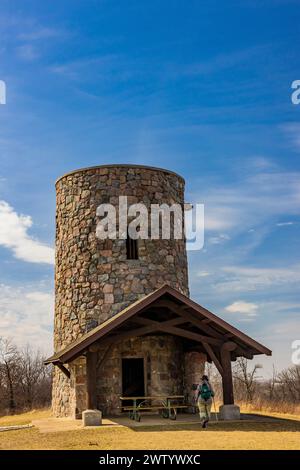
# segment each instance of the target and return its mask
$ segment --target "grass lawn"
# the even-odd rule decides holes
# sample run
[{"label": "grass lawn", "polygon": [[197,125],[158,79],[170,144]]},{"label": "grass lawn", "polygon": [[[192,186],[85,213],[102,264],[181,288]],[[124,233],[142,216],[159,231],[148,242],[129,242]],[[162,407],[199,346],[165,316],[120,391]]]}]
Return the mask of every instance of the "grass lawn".
[{"label": "grass lawn", "polygon": [[[290,416],[286,419],[285,415],[281,415],[282,421],[263,423],[264,422],[214,423],[206,430],[202,430],[198,424],[181,424],[169,426],[141,427],[136,428],[118,427],[111,427],[95,429],[87,429],[48,433],[41,433],[35,428],[25,429],[16,431],[0,432],[0,449],[75,449],[99,449],[103,450],[122,449],[187,449],[296,449],[300,450],[300,418]],[[0,426],[20,424],[27,424],[33,419],[41,419],[50,415],[48,410],[28,413],[11,417],[0,418]]]}]

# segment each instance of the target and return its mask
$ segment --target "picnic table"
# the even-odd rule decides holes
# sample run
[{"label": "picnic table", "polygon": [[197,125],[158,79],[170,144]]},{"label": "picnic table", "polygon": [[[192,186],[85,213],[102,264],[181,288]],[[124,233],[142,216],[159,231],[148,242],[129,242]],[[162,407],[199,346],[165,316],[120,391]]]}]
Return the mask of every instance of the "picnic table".
[{"label": "picnic table", "polygon": [[[185,395],[162,395],[158,396],[135,396],[131,397],[125,396],[120,397],[121,402],[131,400],[133,405],[122,405],[121,407],[124,411],[128,411],[130,419],[140,422],[141,418],[141,411],[146,411],[157,410],[161,413],[162,417],[167,418],[174,420],[176,419],[178,409],[187,408],[188,406],[182,403],[178,403],[178,401],[183,400]],[[172,403],[176,400],[177,403]]]}]

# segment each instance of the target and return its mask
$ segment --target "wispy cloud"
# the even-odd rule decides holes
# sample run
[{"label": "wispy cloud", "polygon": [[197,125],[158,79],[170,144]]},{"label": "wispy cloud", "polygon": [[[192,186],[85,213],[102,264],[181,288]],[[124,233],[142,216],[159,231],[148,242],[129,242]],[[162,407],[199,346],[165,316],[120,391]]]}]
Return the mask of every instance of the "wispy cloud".
[{"label": "wispy cloud", "polygon": [[211,273],[207,271],[199,271],[197,274],[198,277],[205,277],[210,276]]},{"label": "wispy cloud", "polygon": [[18,214],[6,201],[0,201],[0,245],[1,245],[11,250],[15,258],[25,261],[35,263],[41,263],[54,264],[54,249],[33,238],[27,231],[33,226],[32,218],[27,215]]},{"label": "wispy cloud", "polygon": [[284,285],[298,285],[300,281],[300,265],[295,265],[288,268],[259,268],[235,266],[228,266],[220,267],[221,274],[215,282],[215,289],[221,292],[223,291],[232,292],[240,292],[255,291],[272,287],[281,286],[282,289]]},{"label": "wispy cloud", "polygon": [[[54,299],[52,293],[40,290],[36,290],[31,286],[20,288],[2,284],[0,286],[0,309],[1,313],[0,320],[0,335],[4,337],[12,337],[14,342],[20,346],[24,346],[27,343],[47,353],[52,350],[52,337],[51,332],[53,320],[53,311]],[[39,289],[40,285],[35,288]]]},{"label": "wispy cloud", "polygon": [[227,234],[220,234],[219,236],[211,237],[208,239],[208,243],[213,244],[221,244],[231,239],[230,238]]},{"label": "wispy cloud", "polygon": [[122,63],[119,56],[112,54],[107,54],[107,55],[91,57],[85,57],[75,60],[57,64],[54,64],[48,69],[53,73],[63,76],[69,79],[82,81],[86,81],[91,75],[99,79],[99,75],[104,80],[109,80],[116,71],[118,71],[118,79],[121,79],[125,72],[122,72]]},{"label": "wispy cloud", "polygon": [[197,181],[197,186],[204,188],[201,193],[192,194],[190,198],[193,202],[205,203],[205,230],[215,232],[226,231],[227,235],[231,237],[250,230],[262,224],[269,224],[272,219],[280,218],[298,214],[300,203],[300,172],[268,171],[258,171],[246,176],[242,176],[231,184],[218,183],[209,181],[201,182]]},{"label": "wispy cloud", "polygon": [[225,310],[230,313],[237,314],[241,314],[252,318],[257,316],[257,312],[258,306],[257,304],[240,300],[238,300],[225,307]]},{"label": "wispy cloud", "polygon": [[0,19],[0,34],[5,44],[5,40],[14,44],[14,49],[18,58],[24,61],[32,62],[38,59],[41,55],[41,45],[48,46],[57,41],[62,40],[71,35],[71,33],[64,29],[41,24],[36,18],[16,13],[9,15],[4,13]]},{"label": "wispy cloud", "polygon": [[29,30],[25,32],[21,32],[17,37],[19,39],[23,41],[37,41],[52,38],[64,36],[66,34],[64,31],[52,28],[46,27],[35,27],[37,28],[32,28]]},{"label": "wispy cloud", "polygon": [[281,222],[276,224],[276,226],[280,227],[285,226],[290,226],[295,224],[295,222],[290,221],[288,222]]}]

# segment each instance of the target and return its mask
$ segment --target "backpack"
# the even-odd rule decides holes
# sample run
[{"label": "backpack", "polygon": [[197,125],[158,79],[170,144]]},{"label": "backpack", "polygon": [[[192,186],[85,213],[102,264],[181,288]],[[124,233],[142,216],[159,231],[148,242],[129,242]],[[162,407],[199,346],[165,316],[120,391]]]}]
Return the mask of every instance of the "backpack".
[{"label": "backpack", "polygon": [[202,399],[207,400],[212,397],[213,394],[211,389],[209,385],[207,383],[203,383],[201,387],[200,388],[200,395]]}]

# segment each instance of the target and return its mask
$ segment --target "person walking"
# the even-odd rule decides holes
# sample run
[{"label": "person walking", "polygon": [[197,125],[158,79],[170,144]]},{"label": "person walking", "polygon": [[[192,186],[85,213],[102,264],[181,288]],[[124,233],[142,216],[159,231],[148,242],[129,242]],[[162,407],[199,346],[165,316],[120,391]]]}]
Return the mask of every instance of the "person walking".
[{"label": "person walking", "polygon": [[211,408],[214,395],[215,395],[212,387],[210,383],[207,375],[203,375],[200,383],[197,388],[197,394],[196,396],[199,412],[200,421],[202,422],[202,428],[206,428],[208,423],[210,419],[211,412]]}]

